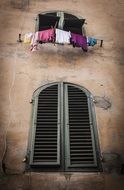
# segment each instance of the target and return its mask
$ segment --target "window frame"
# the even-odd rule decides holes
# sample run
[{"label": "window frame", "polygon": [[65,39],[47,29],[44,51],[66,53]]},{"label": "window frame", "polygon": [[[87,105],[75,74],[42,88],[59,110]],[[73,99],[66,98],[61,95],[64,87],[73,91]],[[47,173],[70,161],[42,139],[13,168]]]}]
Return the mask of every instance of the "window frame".
[{"label": "window frame", "polygon": [[[45,171],[49,170],[49,164],[48,163],[48,168],[44,170],[39,168],[36,169],[32,168],[33,159],[34,141],[36,129],[36,121],[37,113],[38,101],[38,97],[41,91],[45,89],[50,86],[54,85],[58,85],[58,107],[59,113],[60,113],[58,117],[60,122],[58,122],[60,127],[61,135],[58,140],[61,138],[61,139],[59,151],[59,154],[61,150],[60,165],[60,169],[53,168],[53,169],[49,171],[63,171],[65,172],[68,171],[74,171],[89,172],[93,172],[102,171],[102,168],[100,160],[100,149],[98,136],[98,132],[96,122],[95,110],[93,102],[93,97],[89,91],[83,87],[82,86],[70,83],[58,82],[54,82],[56,83],[50,83],[42,86],[35,90],[32,100],[33,104],[32,109],[32,124],[30,129],[28,145],[27,157],[28,157],[27,169],[33,169],[33,171],[37,171],[37,169],[40,171]],[[69,148],[69,146],[67,140],[68,139],[67,136],[68,133],[66,125],[67,127],[68,123],[68,111],[67,113],[68,108],[67,91],[67,86],[70,85],[80,89],[86,94],[88,101],[88,107],[89,115],[90,119],[94,122],[90,123],[90,127],[92,131],[93,138],[96,140],[94,140],[95,146],[95,150],[93,149],[95,151],[94,155],[96,155],[97,168],[95,169],[93,168],[81,169],[78,167],[77,166],[71,168],[70,164],[69,160],[69,154],[67,154],[68,149],[66,148],[65,150],[65,144],[66,142]],[[64,116],[64,110],[66,114]],[[66,104],[66,108],[64,107]],[[68,169],[68,168],[70,168],[72,169]],[[65,132],[66,129],[66,134]]]}]

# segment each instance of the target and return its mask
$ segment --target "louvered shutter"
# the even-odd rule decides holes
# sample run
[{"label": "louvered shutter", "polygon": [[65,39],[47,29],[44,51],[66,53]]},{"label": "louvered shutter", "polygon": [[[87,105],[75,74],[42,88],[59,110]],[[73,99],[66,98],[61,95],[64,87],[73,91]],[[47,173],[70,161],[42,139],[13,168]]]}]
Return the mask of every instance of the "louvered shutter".
[{"label": "louvered shutter", "polygon": [[40,171],[102,171],[102,170],[99,158],[99,146],[96,126],[95,123],[95,118],[93,112],[94,112],[90,93],[85,89],[70,83],[53,83],[55,84],[45,86],[38,89],[34,95],[33,118],[33,123],[31,133],[31,142],[29,145],[29,164],[32,169],[36,170],[40,168]]},{"label": "louvered shutter", "polygon": [[58,95],[58,83],[57,85],[53,85],[48,87],[41,91],[38,97],[37,108],[36,120],[35,129],[35,136],[33,144],[34,144],[33,149],[32,160],[32,164],[31,162],[32,167],[39,166],[59,166],[60,164],[60,128],[59,113],[58,104],[59,100]]},{"label": "louvered shutter", "polygon": [[97,167],[96,152],[95,142],[94,137],[92,125],[92,121],[89,110],[88,103],[88,98],[85,93],[81,89],[74,86],[68,85],[66,85],[65,96],[65,100],[66,100],[65,104],[69,106],[66,106],[66,108],[65,119],[66,117],[66,127],[65,131],[66,139],[65,144],[66,142],[66,152],[65,156],[66,160],[66,168],[67,170],[78,168],[86,170],[88,170],[88,168]]}]

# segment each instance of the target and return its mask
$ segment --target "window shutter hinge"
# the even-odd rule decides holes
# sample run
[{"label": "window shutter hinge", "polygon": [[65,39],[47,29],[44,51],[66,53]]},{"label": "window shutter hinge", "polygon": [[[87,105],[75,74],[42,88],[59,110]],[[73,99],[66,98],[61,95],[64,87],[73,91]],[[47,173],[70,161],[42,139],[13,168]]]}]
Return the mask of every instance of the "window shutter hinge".
[{"label": "window shutter hinge", "polygon": [[32,98],[29,103],[32,104],[34,101]]}]

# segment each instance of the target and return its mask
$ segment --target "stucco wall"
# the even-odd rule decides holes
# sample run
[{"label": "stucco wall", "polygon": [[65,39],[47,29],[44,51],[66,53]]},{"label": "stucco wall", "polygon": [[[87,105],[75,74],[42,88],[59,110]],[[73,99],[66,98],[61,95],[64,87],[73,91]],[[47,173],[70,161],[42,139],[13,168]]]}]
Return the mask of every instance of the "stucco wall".
[{"label": "stucco wall", "polygon": [[[0,88],[0,159],[2,162],[3,156],[6,169],[6,175],[1,170],[0,181],[0,190],[19,190],[23,189],[42,190],[54,189],[63,190],[67,189],[76,190],[89,190],[93,189],[104,190],[115,189],[122,190],[124,185],[124,175],[121,174],[121,165],[124,164],[124,138],[123,121],[124,105],[123,101],[124,93],[124,52],[123,38],[124,28],[124,12],[123,14],[124,4],[122,0],[61,0],[45,0],[30,0],[29,8],[20,6],[21,1],[0,0]],[[103,173],[23,173],[26,165],[22,161],[26,155],[29,129],[31,118],[31,110],[32,106],[29,102],[35,89],[42,85],[58,81],[63,81],[78,84],[88,89],[94,96],[105,97],[112,104],[108,110],[95,106],[100,145],[101,152],[103,156]],[[81,49],[58,45],[48,44],[43,44],[38,52],[30,52],[29,45],[20,44],[16,42],[20,32],[23,36],[27,32],[34,31],[35,27],[35,17],[40,12],[51,10],[64,10],[79,16],[85,17],[87,21],[86,30],[88,35],[104,39],[104,45],[102,49],[98,45],[91,49],[85,54]]]}]

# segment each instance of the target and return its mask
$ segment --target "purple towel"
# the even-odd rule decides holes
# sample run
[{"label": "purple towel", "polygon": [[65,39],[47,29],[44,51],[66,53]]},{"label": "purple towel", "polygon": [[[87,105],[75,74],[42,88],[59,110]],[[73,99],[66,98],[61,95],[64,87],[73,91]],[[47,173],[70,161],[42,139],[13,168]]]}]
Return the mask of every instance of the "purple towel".
[{"label": "purple towel", "polygon": [[77,34],[71,33],[71,42],[74,46],[79,47],[80,47],[84,50],[87,51],[87,38],[84,36]]}]

